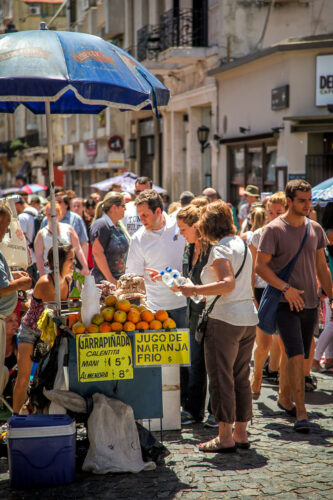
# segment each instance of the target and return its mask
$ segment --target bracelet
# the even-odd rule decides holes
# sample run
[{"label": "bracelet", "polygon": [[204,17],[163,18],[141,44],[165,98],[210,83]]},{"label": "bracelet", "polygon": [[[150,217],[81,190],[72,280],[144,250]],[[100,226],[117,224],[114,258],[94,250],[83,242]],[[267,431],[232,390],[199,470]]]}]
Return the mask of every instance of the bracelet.
[{"label": "bracelet", "polygon": [[283,289],[282,292],[283,293],[284,293],[290,288],[290,284],[288,282]]},{"label": "bracelet", "polygon": [[197,292],[194,290],[192,295],[195,296],[197,296]]}]

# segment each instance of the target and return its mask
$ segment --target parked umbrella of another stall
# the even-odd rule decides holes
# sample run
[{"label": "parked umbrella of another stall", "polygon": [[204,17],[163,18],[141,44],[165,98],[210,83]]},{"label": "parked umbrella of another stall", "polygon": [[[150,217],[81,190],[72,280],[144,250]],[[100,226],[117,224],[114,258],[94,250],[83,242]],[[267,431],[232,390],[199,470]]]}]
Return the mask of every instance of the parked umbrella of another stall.
[{"label": "parked umbrella of another stall", "polygon": [[58,246],[56,224],[53,160],[53,146],[51,114],[55,113],[68,114],[78,113],[97,114],[107,107],[114,107],[123,110],[153,109],[158,117],[158,107],[167,105],[169,100],[169,91],[156,77],[130,55],[118,47],[98,37],[83,33],[50,31],[46,29],[45,23],[41,23],[41,30],[23,31],[0,35],[0,112],[13,113],[21,103],[35,114],[45,114],[47,127],[53,243],[57,311],[60,312],[60,292]]},{"label": "parked umbrella of another stall", "polygon": [[333,176],[317,185],[312,188],[312,203],[315,205],[326,206],[328,202],[333,202]]},{"label": "parked umbrella of another stall", "polygon": [[23,192],[29,194],[34,194],[38,192],[47,190],[47,186],[38,184],[27,184],[19,189],[19,192]]},{"label": "parked umbrella of another stall", "polygon": [[[135,190],[135,183],[138,177],[139,176],[131,172],[125,172],[117,176],[106,179],[97,183],[92,184],[91,187],[99,189],[101,191],[108,191],[112,185],[112,184],[117,183],[121,185],[123,191],[133,194]],[[159,193],[165,193],[166,191],[165,189],[159,186],[153,185],[152,188]]]}]

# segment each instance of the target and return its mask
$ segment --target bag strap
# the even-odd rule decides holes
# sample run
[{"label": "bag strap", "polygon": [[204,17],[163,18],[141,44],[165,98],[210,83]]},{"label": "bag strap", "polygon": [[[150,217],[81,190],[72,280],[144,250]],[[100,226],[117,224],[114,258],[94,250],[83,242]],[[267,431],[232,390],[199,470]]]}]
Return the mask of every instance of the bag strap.
[{"label": "bag strap", "polygon": [[304,246],[309,233],[310,225],[310,219],[307,218],[307,225],[305,234],[303,238],[300,246],[297,253],[289,263],[288,266],[290,270],[290,274]]},{"label": "bag strap", "polygon": [[[240,267],[235,276],[235,279],[239,276],[244,266],[246,260],[248,248],[246,243],[243,239],[242,241],[244,245],[244,254],[242,263]],[[210,314],[214,307],[217,301],[221,296],[222,295],[217,295],[212,303],[209,307],[206,312],[207,315]]]}]

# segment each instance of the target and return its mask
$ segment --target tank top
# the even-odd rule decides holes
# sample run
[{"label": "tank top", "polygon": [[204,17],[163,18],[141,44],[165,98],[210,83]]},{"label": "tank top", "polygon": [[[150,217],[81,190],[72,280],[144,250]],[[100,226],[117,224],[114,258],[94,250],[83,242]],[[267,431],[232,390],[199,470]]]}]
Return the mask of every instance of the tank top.
[{"label": "tank top", "polygon": [[[49,272],[49,268],[46,263],[47,259],[48,252],[53,245],[53,239],[52,232],[48,225],[41,229],[41,233],[43,238],[44,253],[43,254],[44,265],[46,272]],[[59,222],[59,229],[60,233],[58,236],[58,243],[65,245],[71,244],[70,229],[70,225],[68,224]]]}]

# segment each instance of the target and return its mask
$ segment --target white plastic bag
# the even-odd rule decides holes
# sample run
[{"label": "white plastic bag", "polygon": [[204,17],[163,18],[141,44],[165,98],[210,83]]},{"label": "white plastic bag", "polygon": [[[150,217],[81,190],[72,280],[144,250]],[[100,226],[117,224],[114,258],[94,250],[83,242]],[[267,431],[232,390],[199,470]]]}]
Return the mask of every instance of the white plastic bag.
[{"label": "white plastic bag", "polygon": [[[29,255],[28,251],[28,247],[25,236],[21,229],[19,222],[15,214],[14,216],[11,209],[11,221],[9,225],[8,232],[0,243],[0,249],[6,260],[9,267],[17,267],[27,269],[29,263],[28,259]],[[7,201],[5,202],[10,210],[11,208]]]},{"label": "white plastic bag", "polygon": [[81,298],[82,302],[81,315],[82,321],[85,326],[88,326],[91,322],[92,317],[100,312],[100,303],[101,291],[97,288],[94,277],[91,275],[85,277],[85,282],[83,288],[81,292]]},{"label": "white plastic bag", "polygon": [[142,458],[141,449],[139,438],[132,408],[119,400],[107,397],[102,394],[96,393],[93,396],[93,410],[88,420],[88,435],[90,446],[87,455],[83,464],[82,470],[98,474],[105,474],[111,472],[128,472],[137,473],[141,471],[154,470],[157,465],[153,462],[144,462]]}]

